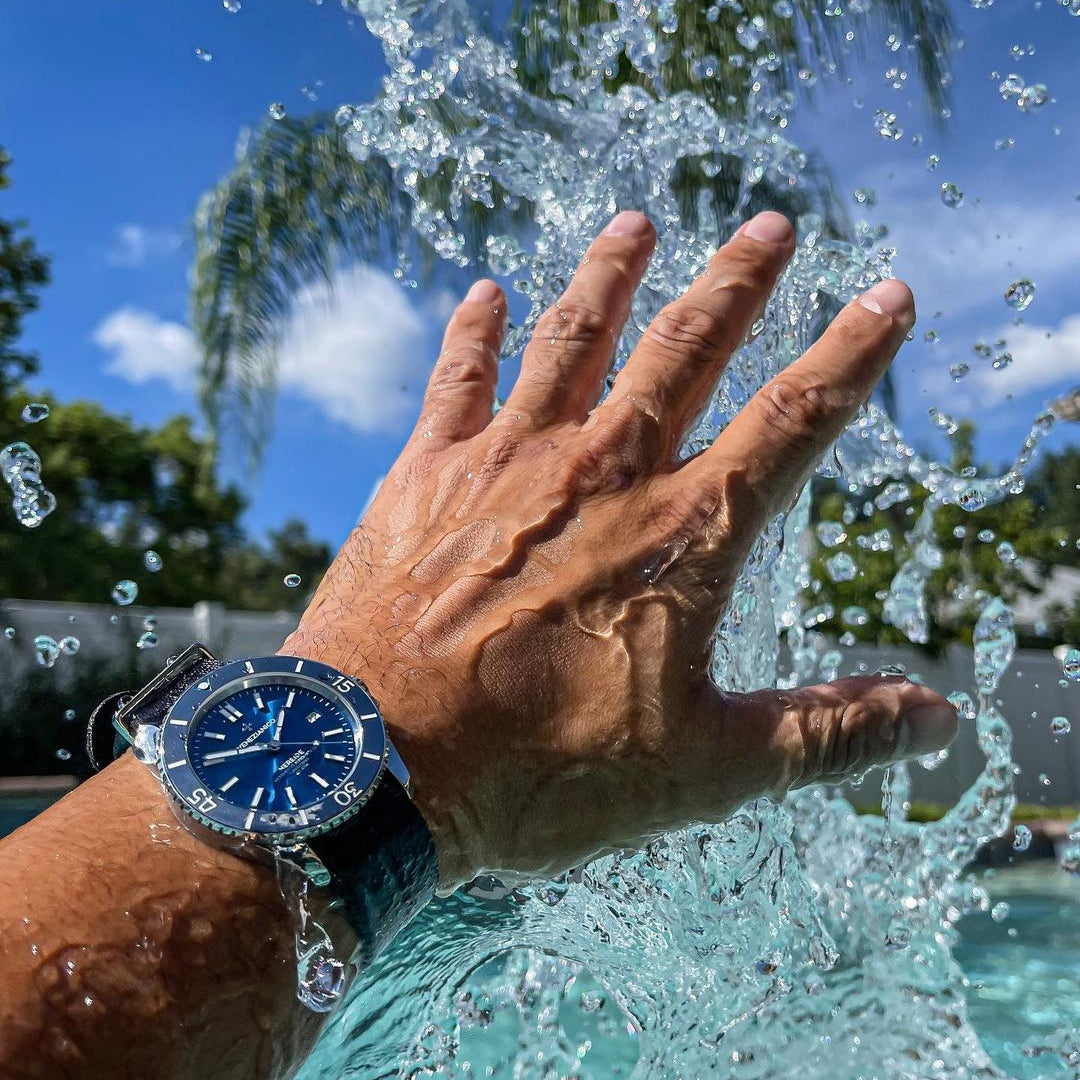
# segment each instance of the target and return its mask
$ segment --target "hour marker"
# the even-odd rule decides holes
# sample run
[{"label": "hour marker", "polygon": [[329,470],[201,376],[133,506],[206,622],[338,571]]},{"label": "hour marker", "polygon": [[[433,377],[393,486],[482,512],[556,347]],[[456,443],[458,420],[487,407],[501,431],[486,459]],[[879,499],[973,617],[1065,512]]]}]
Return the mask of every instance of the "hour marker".
[{"label": "hour marker", "polygon": [[246,830],[250,830],[252,826],[255,816],[255,811],[251,810],[245,819],[245,823],[244,827]]},{"label": "hour marker", "polygon": [[369,714],[364,714],[359,717],[362,720],[374,719],[379,715],[376,713],[371,713]]},{"label": "hour marker", "polygon": [[299,672],[302,670],[304,661],[299,659],[295,667],[295,672]]},{"label": "hour marker", "polygon": [[219,711],[223,713],[231,722],[235,722],[236,720],[242,718],[243,712],[230,703],[226,702],[220,707]]},{"label": "hour marker", "polygon": [[202,732],[206,738],[222,741],[226,740],[227,736],[223,733],[208,731]]},{"label": "hour marker", "polygon": [[244,669],[249,673],[253,673],[253,667],[251,661],[245,661],[244,665]]},{"label": "hour marker", "polygon": [[176,768],[182,766],[186,764],[185,760],[181,760],[176,761],[167,763],[167,768]]},{"label": "hour marker", "polygon": [[259,710],[265,709],[265,705],[263,700],[258,691],[254,691],[254,700]]},{"label": "hour marker", "polygon": [[290,690],[287,696],[285,707],[287,708],[292,706],[295,697],[296,691],[294,690]]},{"label": "hour marker", "polygon": [[345,729],[341,727],[331,729],[321,732],[322,736],[325,738],[340,734],[343,734]]},{"label": "hour marker", "polygon": [[285,791],[286,796],[291,806],[296,807],[297,805],[297,801],[291,786],[286,786]]},{"label": "hour marker", "polygon": [[327,753],[323,756],[327,761],[342,762],[346,761],[346,757],[344,755],[340,755]]},{"label": "hour marker", "polygon": [[251,803],[249,804],[252,808],[257,807],[265,789],[261,786],[258,786],[255,791]]},{"label": "hour marker", "polygon": [[373,760],[381,760],[382,755],[371,752],[365,752],[361,755],[365,758]]},{"label": "hour marker", "polygon": [[298,818],[300,826],[307,826],[308,822],[306,811],[301,808],[298,812]]},{"label": "hour marker", "polygon": [[190,721],[179,719],[173,719],[169,720],[169,725],[180,726],[186,726]]},{"label": "hour marker", "polygon": [[322,788],[327,789],[330,785],[321,777],[317,773],[313,772],[309,774],[310,778],[320,785]]},{"label": "hour marker", "polygon": [[306,716],[307,723],[314,723],[320,719],[322,714],[317,711],[313,711]]},{"label": "hour marker", "polygon": [[219,791],[222,793],[226,792],[232,788],[238,781],[238,776],[233,775],[227,782],[220,786]]}]

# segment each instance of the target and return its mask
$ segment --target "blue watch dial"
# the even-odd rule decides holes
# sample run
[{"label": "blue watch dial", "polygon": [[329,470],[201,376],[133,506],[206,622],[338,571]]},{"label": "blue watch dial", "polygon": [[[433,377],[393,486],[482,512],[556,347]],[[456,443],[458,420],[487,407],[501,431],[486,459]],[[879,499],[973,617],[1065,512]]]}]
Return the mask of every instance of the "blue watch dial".
[{"label": "blue watch dial", "polygon": [[348,712],[313,687],[273,681],[240,689],[218,701],[197,720],[189,737],[188,750],[192,768],[206,790],[236,806],[259,812],[292,813],[321,802],[329,792],[335,790],[350,773],[358,755],[359,728]]}]

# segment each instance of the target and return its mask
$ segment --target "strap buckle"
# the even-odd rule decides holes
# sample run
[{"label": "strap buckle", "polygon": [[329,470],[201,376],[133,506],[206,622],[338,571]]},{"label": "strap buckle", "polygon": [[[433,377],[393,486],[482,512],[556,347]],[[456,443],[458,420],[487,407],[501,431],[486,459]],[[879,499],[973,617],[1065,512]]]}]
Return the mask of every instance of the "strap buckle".
[{"label": "strap buckle", "polygon": [[215,657],[203,644],[196,642],[186,648],[171,662],[149,680],[143,687],[121,705],[113,715],[112,722],[116,730],[129,744],[134,742],[134,733],[129,724],[129,718],[146,700],[179,679],[194,666],[205,661],[215,661]]}]

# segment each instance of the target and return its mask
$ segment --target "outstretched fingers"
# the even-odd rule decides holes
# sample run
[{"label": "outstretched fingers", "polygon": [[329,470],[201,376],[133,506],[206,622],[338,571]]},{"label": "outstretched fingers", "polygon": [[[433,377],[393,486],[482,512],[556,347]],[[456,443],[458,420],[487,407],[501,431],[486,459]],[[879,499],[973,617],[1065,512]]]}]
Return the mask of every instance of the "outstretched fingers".
[{"label": "outstretched fingers", "polygon": [[498,376],[498,358],[507,319],[506,299],[500,287],[488,278],[475,283],[455,310],[446,329],[441,350],[430,378],[413,438],[424,438],[434,448],[472,437],[484,428],[491,419]]},{"label": "outstretched fingers", "polygon": [[614,355],[615,346],[630,311],[632,297],[641,280],[656,241],[655,231],[645,215],[625,210],[615,216],[589,248],[563,296],[541,318],[523,356],[520,375],[507,401],[507,413],[524,413],[536,427],[567,421],[583,421],[596,403]]},{"label": "outstretched fingers", "polygon": [[690,491],[722,492],[745,503],[723,508],[746,546],[775,514],[788,507],[823,455],[869,397],[916,320],[911,290],[901,282],[889,279],[878,284],[842,310],[822,337],[801,357],[763,387],[727,427],[711,448],[688,462],[670,478]]}]

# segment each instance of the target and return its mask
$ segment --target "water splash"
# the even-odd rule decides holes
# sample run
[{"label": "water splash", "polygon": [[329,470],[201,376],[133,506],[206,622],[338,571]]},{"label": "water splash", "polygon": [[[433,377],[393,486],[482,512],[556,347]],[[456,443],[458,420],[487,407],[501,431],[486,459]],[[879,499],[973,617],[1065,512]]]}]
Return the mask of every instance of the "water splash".
[{"label": "water splash", "polygon": [[41,459],[27,443],[19,441],[9,444],[0,451],[0,472],[13,493],[13,510],[18,521],[27,528],[36,528],[56,507],[56,498],[44,485],[41,478]]},{"label": "water splash", "polygon": [[[988,897],[963,871],[982,843],[1007,833],[1014,801],[1010,729],[992,697],[1016,647],[1011,615],[998,598],[985,602],[975,629],[974,699],[964,699],[985,762],[971,787],[941,822],[922,826],[909,822],[907,771],[891,769],[884,789],[885,819],[860,816],[840,793],[818,788],[752,804],[726,822],[666,835],[638,854],[610,856],[550,882],[510,890],[488,880],[428,909],[353,988],[303,1076],[518,1077],[522,1078],[776,1076],[1001,1077],[966,1020],[963,975],[951,954],[957,920],[966,912],[990,908]],[[798,250],[754,334],[733,359],[682,452],[706,448],[753,393],[803,351],[829,313],[890,273],[892,253],[869,226],[842,241],[815,207],[806,154],[785,134],[795,101],[765,27],[726,1],[710,6],[705,18],[732,18],[747,89],[738,115],[722,114],[699,93],[667,88],[663,69],[678,21],[672,0],[614,3],[610,20],[572,30],[573,53],[527,87],[512,49],[482,28],[464,0],[418,5],[382,0],[348,0],[383,47],[389,70],[378,101],[337,110],[353,155],[384,160],[395,187],[410,197],[408,226],[448,263],[508,274],[529,311],[507,336],[505,355],[515,356],[570,277],[586,243],[620,207],[642,208],[658,226],[658,247],[617,348],[617,369],[660,306],[680,294],[747,213],[769,203],[796,208]],[[1010,466],[997,476],[956,469],[921,456],[879,405],[870,403],[839,440],[819,470],[864,498],[884,487],[897,506],[920,493],[920,515],[906,538],[910,550],[885,604],[889,619],[915,641],[927,640],[926,582],[943,557],[932,523],[942,505],[974,511],[1020,492],[1036,448],[1053,426],[1049,414],[1037,418]],[[828,670],[815,626],[826,606],[804,609],[810,502],[807,492],[765,531],[738,581],[710,666],[716,683],[729,690],[801,685]],[[340,989],[317,931],[299,948],[301,997]],[[528,222],[470,242],[467,209],[475,205],[521,212]],[[817,536],[844,581],[847,517],[818,525]],[[529,30],[540,52],[561,33],[543,12]],[[873,122],[883,139],[904,137],[895,113],[879,108]],[[407,238],[398,253],[397,277],[409,280],[416,252]],[[866,609],[850,605],[840,616],[851,627],[868,623]],[[628,65],[635,77],[612,94],[606,81]],[[887,529],[867,539],[872,550],[889,550],[894,538]],[[829,16],[857,24],[861,1]],[[957,208],[963,195],[947,181],[941,197]],[[695,77],[707,79],[720,62],[706,57]],[[685,184],[694,169],[713,183]],[[1026,86],[1006,91],[1017,103]]]}]

